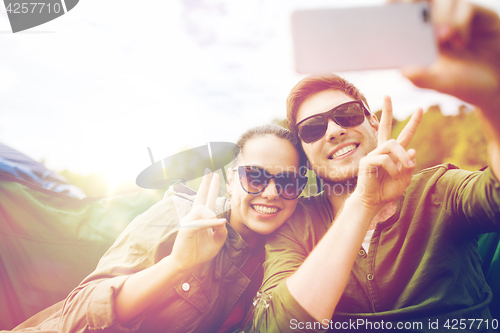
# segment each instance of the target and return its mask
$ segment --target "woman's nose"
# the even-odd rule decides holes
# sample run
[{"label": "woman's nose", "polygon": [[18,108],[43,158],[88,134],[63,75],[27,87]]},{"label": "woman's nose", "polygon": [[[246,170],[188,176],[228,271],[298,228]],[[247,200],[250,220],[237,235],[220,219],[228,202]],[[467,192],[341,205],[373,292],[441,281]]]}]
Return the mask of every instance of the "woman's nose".
[{"label": "woman's nose", "polygon": [[263,191],[261,195],[266,198],[270,200],[276,200],[279,196],[278,190],[274,179],[271,179],[268,184],[264,191]]}]

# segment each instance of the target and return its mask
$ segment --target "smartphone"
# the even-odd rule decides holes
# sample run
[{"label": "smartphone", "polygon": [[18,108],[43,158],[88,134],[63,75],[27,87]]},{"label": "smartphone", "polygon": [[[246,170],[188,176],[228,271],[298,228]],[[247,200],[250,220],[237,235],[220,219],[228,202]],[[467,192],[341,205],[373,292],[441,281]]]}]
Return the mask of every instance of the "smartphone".
[{"label": "smartphone", "polygon": [[299,10],[292,13],[291,19],[295,65],[297,72],[305,74],[314,74],[354,70],[398,68],[411,65],[429,65],[436,59],[438,52],[437,43],[431,19],[429,6],[426,1],[411,3],[391,3],[380,6]]}]

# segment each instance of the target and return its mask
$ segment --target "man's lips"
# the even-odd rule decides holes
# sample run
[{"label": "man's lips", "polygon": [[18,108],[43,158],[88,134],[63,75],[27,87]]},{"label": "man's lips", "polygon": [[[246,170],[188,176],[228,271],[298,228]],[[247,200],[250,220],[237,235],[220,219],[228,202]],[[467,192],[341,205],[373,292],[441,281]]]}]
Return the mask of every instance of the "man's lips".
[{"label": "man's lips", "polygon": [[335,159],[340,158],[348,154],[356,149],[359,145],[359,143],[354,143],[350,142],[352,143],[347,143],[340,145],[330,154],[328,158],[331,159]]}]

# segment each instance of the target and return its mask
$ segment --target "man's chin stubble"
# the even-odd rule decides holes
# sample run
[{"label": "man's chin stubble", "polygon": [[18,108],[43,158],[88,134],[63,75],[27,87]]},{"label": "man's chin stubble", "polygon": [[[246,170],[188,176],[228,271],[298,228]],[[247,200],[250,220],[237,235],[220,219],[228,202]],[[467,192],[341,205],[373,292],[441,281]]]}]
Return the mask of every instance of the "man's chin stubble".
[{"label": "man's chin stubble", "polygon": [[356,189],[357,183],[357,177],[351,177],[353,178],[341,179],[329,179],[323,180],[323,188],[325,192],[328,196],[333,195],[339,197],[348,197]]}]

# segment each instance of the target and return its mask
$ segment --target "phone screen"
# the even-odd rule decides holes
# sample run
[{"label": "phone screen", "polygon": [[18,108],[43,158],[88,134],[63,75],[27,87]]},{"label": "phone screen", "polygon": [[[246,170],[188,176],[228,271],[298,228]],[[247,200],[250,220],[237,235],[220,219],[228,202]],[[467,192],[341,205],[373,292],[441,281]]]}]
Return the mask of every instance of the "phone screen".
[{"label": "phone screen", "polygon": [[426,1],[413,3],[394,3],[373,7],[332,8],[326,9],[302,10],[292,13],[292,30],[296,70],[300,73],[321,73],[337,71],[397,68],[412,65],[428,65],[434,61],[437,56],[437,44],[432,23],[430,19],[430,10]]}]

